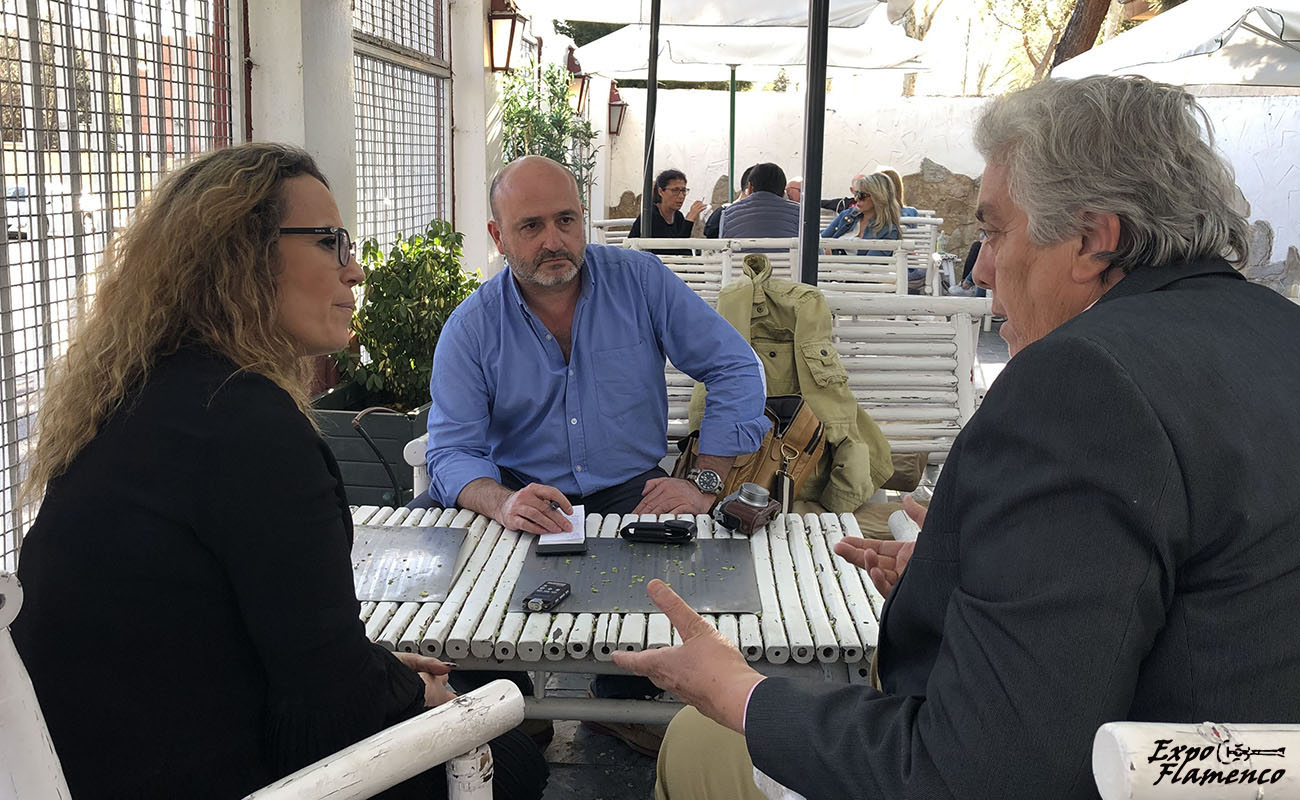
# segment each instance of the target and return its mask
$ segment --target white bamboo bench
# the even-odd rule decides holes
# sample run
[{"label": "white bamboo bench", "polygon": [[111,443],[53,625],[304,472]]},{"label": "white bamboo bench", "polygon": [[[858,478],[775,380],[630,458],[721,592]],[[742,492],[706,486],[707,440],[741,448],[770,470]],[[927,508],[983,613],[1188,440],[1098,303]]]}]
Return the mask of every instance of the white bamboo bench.
[{"label": "white bamboo bench", "polygon": [[[991,301],[987,298],[903,296],[862,293],[831,284],[822,288],[833,313],[832,338],[849,378],[849,386],[858,403],[877,421],[895,453],[929,452],[931,463],[942,463],[956,436],[975,411],[974,359],[978,320],[990,311]],[[669,365],[666,370],[669,439],[672,443],[689,431],[688,409],[694,380]]]},{"label": "white bamboo bench", "polygon": [[[693,255],[660,255],[660,259],[711,304],[716,302],[717,290],[741,272],[744,256],[758,250],[777,251],[765,253],[772,265],[774,275],[796,281],[800,279],[799,239],[795,238],[670,239],[637,237],[624,239],[621,246],[638,250],[690,249]],[[818,244],[819,285],[830,285],[844,290],[878,294],[907,294],[907,260],[917,244],[909,240],[823,239]],[[858,251],[883,251],[886,255],[859,255]],[[833,250],[842,250],[844,254],[832,254]]]},{"label": "white bamboo bench", "polygon": [[[498,680],[376,734],[247,796],[246,800],[358,800],[366,799],[441,763],[446,762],[450,800],[491,800],[492,754],[485,743],[518,725],[524,717],[524,702],[518,688],[510,681]],[[15,575],[0,572],[0,796],[12,800],[70,800],[71,796],[30,679],[10,636],[9,628],[22,604],[22,589]]]},{"label": "white bamboo bench", "polygon": [[901,217],[900,224],[900,232],[902,239],[913,244],[915,248],[907,253],[907,265],[909,269],[925,269],[927,277],[926,284],[930,295],[937,297],[942,296],[942,287],[941,272],[932,257],[936,253],[939,228],[945,219],[931,216]]},{"label": "white bamboo bench", "polygon": [[610,218],[612,219],[595,220],[590,223],[593,230],[593,243],[614,246],[622,246],[623,242],[627,237],[635,218]]},{"label": "white bamboo bench", "polygon": [[[662,613],[530,613],[508,606],[532,537],[511,531],[471,511],[454,509],[407,510],[366,506],[353,510],[357,524],[460,527],[468,530],[446,599],[441,602],[364,603],[360,612],[368,635],[383,647],[450,659],[462,669],[500,669],[537,672],[538,697],[525,699],[525,717],[603,721],[666,723],[681,706],[673,702],[545,697],[544,689],[548,672],[622,673],[611,661],[613,651],[664,647],[681,642]],[[764,674],[795,675],[845,682],[867,682],[870,657],[878,638],[878,619],[884,600],[866,575],[832,554],[833,545],[844,535],[861,535],[852,514],[782,515],[750,539],[763,613],[706,615],[707,619]],[[592,515],[586,521],[588,538],[616,538],[620,527],[638,516]],[[707,516],[685,517],[696,521],[700,538],[730,536]]]}]

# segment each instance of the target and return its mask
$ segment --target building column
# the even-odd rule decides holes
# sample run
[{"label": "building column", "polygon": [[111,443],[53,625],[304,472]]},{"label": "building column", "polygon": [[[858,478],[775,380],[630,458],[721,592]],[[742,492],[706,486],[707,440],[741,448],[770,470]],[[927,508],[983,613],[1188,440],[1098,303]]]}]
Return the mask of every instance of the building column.
[{"label": "building column", "polygon": [[273,141],[300,146],[313,156],[330,183],[345,226],[356,230],[356,155],[354,115],[355,94],[350,0],[262,0],[248,3],[249,57],[252,65],[250,95],[252,138],[257,141]]},{"label": "building column", "polygon": [[501,134],[497,79],[491,74],[487,21],[487,3],[483,0],[451,0],[450,9],[452,84],[452,211],[455,229],[464,234],[462,267],[468,272],[481,271],[485,280],[503,268],[503,261],[486,230],[490,212],[487,194],[491,179],[501,167]]}]

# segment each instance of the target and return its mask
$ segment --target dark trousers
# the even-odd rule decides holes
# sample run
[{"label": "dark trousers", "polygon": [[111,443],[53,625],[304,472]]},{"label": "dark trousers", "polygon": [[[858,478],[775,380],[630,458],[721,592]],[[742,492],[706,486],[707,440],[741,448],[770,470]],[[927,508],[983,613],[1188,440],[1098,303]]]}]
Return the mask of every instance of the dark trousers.
[{"label": "dark trousers", "polygon": [[[604,514],[629,514],[640,502],[646,482],[653,478],[666,477],[667,473],[657,466],[625,482],[579,497],[568,497],[572,505],[582,504],[587,513]],[[590,688],[596,697],[619,699],[649,699],[663,692],[645,677],[627,675],[597,675]],[[532,682],[526,673],[486,670],[453,671],[449,678],[451,685],[459,692],[466,692],[499,678],[504,678],[514,682],[525,696],[531,696],[534,690]],[[502,484],[508,489],[517,490],[532,482],[502,467]],[[435,505],[427,492],[407,505],[408,508],[429,508]]]}]

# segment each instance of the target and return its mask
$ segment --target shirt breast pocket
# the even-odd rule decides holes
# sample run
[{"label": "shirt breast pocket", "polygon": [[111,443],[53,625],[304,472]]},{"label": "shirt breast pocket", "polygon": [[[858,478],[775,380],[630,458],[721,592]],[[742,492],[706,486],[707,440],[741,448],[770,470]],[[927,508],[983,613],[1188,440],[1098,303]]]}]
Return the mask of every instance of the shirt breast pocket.
[{"label": "shirt breast pocket", "polygon": [[655,368],[648,365],[650,354],[644,340],[635,344],[597,350],[594,354],[593,365],[597,375],[597,401],[602,415],[608,419],[623,417],[631,413],[646,410],[647,393],[652,389],[647,379]]}]

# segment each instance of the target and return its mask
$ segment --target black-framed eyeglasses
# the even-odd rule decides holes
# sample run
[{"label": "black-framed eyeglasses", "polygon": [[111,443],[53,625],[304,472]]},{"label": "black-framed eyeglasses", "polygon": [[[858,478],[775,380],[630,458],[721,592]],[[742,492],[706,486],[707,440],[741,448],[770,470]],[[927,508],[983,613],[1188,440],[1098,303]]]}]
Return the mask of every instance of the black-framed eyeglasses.
[{"label": "black-framed eyeglasses", "polygon": [[661,190],[661,193],[676,195],[686,195],[688,192],[688,188],[684,186],[680,187],[672,187]]},{"label": "black-framed eyeglasses", "polygon": [[295,234],[329,236],[333,237],[336,254],[340,268],[348,267],[354,255],[355,244],[346,228],[335,226],[324,226],[320,227],[279,227],[279,234]]}]

